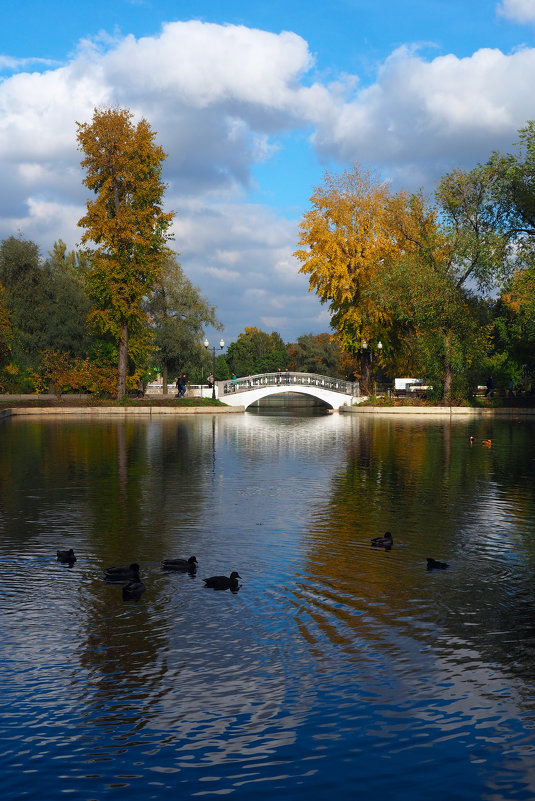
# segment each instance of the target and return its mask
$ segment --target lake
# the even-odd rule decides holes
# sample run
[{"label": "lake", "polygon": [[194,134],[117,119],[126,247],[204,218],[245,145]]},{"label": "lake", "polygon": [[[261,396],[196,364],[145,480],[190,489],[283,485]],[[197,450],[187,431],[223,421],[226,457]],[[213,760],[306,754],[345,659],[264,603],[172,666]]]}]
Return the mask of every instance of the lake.
[{"label": "lake", "polygon": [[[247,415],[200,415],[147,420],[14,418],[0,424],[1,713],[0,726],[4,799],[55,801],[62,797],[86,801],[180,798],[330,799],[337,797],[406,801],[533,799],[535,795],[535,422],[489,418],[481,421],[354,415]],[[138,600],[123,601],[121,587],[103,581],[104,568],[138,561],[146,590]],[[235,571],[241,576],[237,592],[204,588],[203,577]],[[196,574],[163,571],[162,559],[196,555]],[[371,548],[370,539],[389,530],[394,538],[392,549]],[[78,559],[72,567],[56,562],[56,550],[72,547]],[[446,570],[426,570],[427,556],[450,563]]]}]

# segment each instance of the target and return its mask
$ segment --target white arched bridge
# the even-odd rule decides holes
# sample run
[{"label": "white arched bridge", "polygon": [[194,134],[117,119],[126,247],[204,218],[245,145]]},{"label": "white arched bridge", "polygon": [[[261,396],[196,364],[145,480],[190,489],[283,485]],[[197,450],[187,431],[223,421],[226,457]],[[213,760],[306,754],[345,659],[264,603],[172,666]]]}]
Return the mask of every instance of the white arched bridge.
[{"label": "white arched bridge", "polygon": [[284,371],[286,372],[266,373],[237,378],[233,380],[216,382],[217,390],[217,397],[223,402],[229,405],[246,407],[268,396],[292,393],[313,396],[335,410],[344,405],[350,405],[359,395],[359,382],[351,382],[327,376],[305,373]]}]

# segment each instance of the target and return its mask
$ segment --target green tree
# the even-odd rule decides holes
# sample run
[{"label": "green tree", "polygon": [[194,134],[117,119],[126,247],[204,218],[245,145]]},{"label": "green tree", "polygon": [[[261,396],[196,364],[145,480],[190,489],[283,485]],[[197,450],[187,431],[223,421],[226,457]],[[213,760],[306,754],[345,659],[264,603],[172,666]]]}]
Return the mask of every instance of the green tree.
[{"label": "green tree", "polygon": [[12,329],[10,313],[5,301],[6,290],[0,282],[0,368],[4,366],[9,360],[12,344]]},{"label": "green tree", "polygon": [[86,172],[83,183],[96,195],[96,199],[87,201],[87,212],[78,224],[85,229],[82,242],[92,242],[96,245],[90,252],[90,266],[87,277],[88,288],[94,305],[89,317],[96,329],[111,335],[118,346],[118,369],[117,398],[125,396],[130,336],[136,333],[139,350],[143,351],[148,345],[147,315],[143,302],[150,294],[169,252],[166,243],[173,214],[164,212],[162,206],[164,186],[161,180],[161,171],[165,153],[154,141],[156,135],[144,118],[134,125],[133,115],[128,109],[95,109],[91,123],[78,123],[78,145],[84,156],[81,163]]},{"label": "green tree", "polygon": [[[83,356],[89,343],[85,323],[89,308],[89,301],[86,294],[83,280],[76,271],[76,254],[66,254],[73,266],[67,267],[53,255],[46,262],[41,258],[37,244],[17,237],[9,237],[0,244],[0,279],[5,289],[5,304],[10,313],[12,329],[12,356],[24,367],[38,368],[42,352],[52,350],[76,356]],[[58,252],[64,247],[62,242],[58,247]]]},{"label": "green tree", "polygon": [[208,371],[210,366],[207,352],[202,343],[204,336],[204,327],[208,325],[217,328],[222,328],[215,314],[215,309],[185,275],[174,254],[168,256],[146,307],[154,334],[154,364],[160,367],[163,378],[163,393],[167,394],[168,373],[185,372],[189,374],[197,369],[202,364]]},{"label": "green tree", "polygon": [[[480,299],[468,285],[470,278],[483,288],[488,288],[493,282],[492,247],[488,244],[494,233],[493,229],[484,230],[482,226],[458,225],[461,214],[456,207],[456,219],[452,223],[443,209],[442,214],[420,194],[399,194],[391,197],[389,203],[389,224],[397,245],[393,256],[378,277],[378,300],[390,313],[403,333],[401,337],[401,352],[410,353],[408,361],[436,387],[441,386],[443,399],[449,403],[456,381],[455,394],[466,395],[469,371],[474,360],[481,359],[489,343],[489,330],[480,324]],[[467,218],[477,217],[482,200],[478,199],[470,205],[464,194],[465,204],[463,212]]]},{"label": "green tree", "polygon": [[268,372],[274,372],[280,367],[283,371],[288,364],[289,358],[287,348],[279,333],[275,332],[269,334],[255,327],[246,327],[244,332],[240,333],[237,340],[228,347],[226,355],[226,361],[231,371],[235,372],[237,376],[244,376]]}]

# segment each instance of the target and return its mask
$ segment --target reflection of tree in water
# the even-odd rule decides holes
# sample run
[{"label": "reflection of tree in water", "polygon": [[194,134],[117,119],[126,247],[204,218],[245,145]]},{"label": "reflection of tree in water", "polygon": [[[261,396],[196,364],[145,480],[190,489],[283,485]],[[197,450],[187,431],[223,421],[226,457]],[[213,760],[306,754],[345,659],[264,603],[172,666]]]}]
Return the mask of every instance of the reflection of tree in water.
[{"label": "reflection of tree in water", "polygon": [[[122,681],[135,689],[156,683],[166,666],[157,667],[157,655],[167,638],[160,634],[158,615],[149,611],[149,605],[139,603],[136,612],[139,629],[128,631],[128,604],[123,604],[120,587],[105,586],[100,576],[107,565],[140,561],[144,578],[145,563],[176,555],[174,538],[186,520],[194,518],[201,506],[205,487],[198,474],[212,467],[213,432],[210,425],[201,426],[190,420],[128,421],[110,417],[92,421],[86,418],[19,423],[11,429],[7,447],[0,453],[1,499],[4,512],[5,536],[14,538],[20,548],[28,538],[43,534],[48,538],[56,532],[54,547],[60,544],[60,535],[67,534],[78,555],[76,574],[84,577],[79,607],[84,613],[80,636],[80,659],[85,668],[99,673],[99,686],[112,697]],[[159,586],[157,582],[149,589],[153,596]]]},{"label": "reflection of tree in water", "polygon": [[[312,603],[306,591],[296,593],[305,611],[299,618],[305,640],[321,643],[321,635],[353,651],[356,642],[381,642],[389,648],[393,637],[406,636],[429,643],[441,630],[451,638],[450,645],[468,643],[488,660],[497,660],[506,667],[515,663],[520,672],[531,665],[533,629],[528,623],[529,611],[535,607],[535,590],[526,589],[526,577],[533,575],[535,564],[535,493],[531,477],[535,426],[493,421],[493,451],[468,445],[475,423],[432,423],[418,424],[376,419],[358,422],[347,442],[346,460],[332,480],[329,495],[315,504],[309,524],[307,574],[314,576],[322,593]],[[370,550],[370,537],[392,530],[395,544],[389,553]],[[428,555],[450,562],[452,568],[438,576],[425,569]],[[489,436],[487,421],[482,436]]]}]

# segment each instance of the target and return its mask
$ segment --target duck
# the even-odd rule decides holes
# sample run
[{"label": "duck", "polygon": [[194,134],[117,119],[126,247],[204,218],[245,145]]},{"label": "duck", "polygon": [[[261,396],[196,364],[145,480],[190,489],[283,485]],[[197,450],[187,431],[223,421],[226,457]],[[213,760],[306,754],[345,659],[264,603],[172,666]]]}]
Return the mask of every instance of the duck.
[{"label": "duck", "polygon": [[139,573],[140,567],[138,563],[133,563],[128,566],[120,566],[106,568],[104,577],[106,581],[116,582],[127,581],[139,581]]},{"label": "duck", "polygon": [[214,576],[203,579],[206,587],[212,588],[218,590],[224,590],[229,589],[234,590],[238,590],[238,579],[241,577],[237,571],[233,571],[230,575],[230,577],[224,576]]},{"label": "duck", "polygon": [[487,447],[491,447],[492,443],[492,440],[490,439],[486,439],[482,440],[482,445]]},{"label": "duck", "polygon": [[195,556],[192,556],[187,559],[180,558],[163,560],[162,565],[163,569],[179,571],[184,571],[195,572],[198,564]]},{"label": "duck", "polygon": [[476,441],[476,437],[472,435],[472,436],[469,437],[469,440],[470,444],[474,444]]},{"label": "duck", "polygon": [[427,558],[427,570],[440,569],[447,569],[449,566],[449,564],[441,561],[436,560],[433,558]]},{"label": "duck", "polygon": [[63,564],[68,564],[72,565],[77,561],[76,557],[72,548],[66,550],[57,550],[57,561]]},{"label": "duck", "polygon": [[123,600],[137,600],[145,590],[146,588],[144,583],[140,581],[131,581],[123,586],[122,590],[122,594]]},{"label": "duck", "polygon": [[372,547],[383,547],[389,549],[393,546],[393,538],[391,532],[387,531],[383,536],[379,536],[371,539],[371,543]]}]

